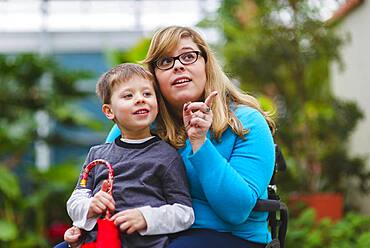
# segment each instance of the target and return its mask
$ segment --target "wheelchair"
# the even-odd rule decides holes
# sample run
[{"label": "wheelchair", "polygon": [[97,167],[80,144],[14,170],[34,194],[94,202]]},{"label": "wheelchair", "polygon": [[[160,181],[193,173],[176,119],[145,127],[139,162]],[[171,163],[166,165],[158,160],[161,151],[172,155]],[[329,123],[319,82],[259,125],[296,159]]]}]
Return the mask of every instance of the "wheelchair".
[{"label": "wheelchair", "polygon": [[287,231],[288,219],[288,209],[285,203],[281,201],[277,192],[277,188],[274,179],[274,177],[278,171],[286,171],[286,163],[282,153],[279,147],[275,144],[275,167],[273,175],[268,187],[268,199],[264,200],[258,200],[253,210],[259,212],[269,212],[268,217],[268,221],[271,234],[273,240],[268,244],[267,244],[266,248],[285,248],[285,240]]}]

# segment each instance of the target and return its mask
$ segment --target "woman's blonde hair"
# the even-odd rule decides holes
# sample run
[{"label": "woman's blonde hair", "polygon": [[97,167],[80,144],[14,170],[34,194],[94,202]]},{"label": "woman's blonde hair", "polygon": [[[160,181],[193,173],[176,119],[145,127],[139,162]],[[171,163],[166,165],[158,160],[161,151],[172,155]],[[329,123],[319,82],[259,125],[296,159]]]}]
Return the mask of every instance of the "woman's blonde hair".
[{"label": "woman's blonde hair", "polygon": [[[201,100],[204,100],[212,91],[217,91],[218,95],[214,99],[213,103],[211,107],[213,112],[213,121],[210,129],[213,138],[219,141],[223,132],[230,126],[233,132],[243,139],[248,130],[244,129],[241,123],[232,110],[232,105],[246,105],[256,109],[264,116],[273,134],[275,127],[274,121],[270,117],[269,113],[263,111],[260,106],[259,102],[254,97],[243,92],[233,84],[223,71],[218,63],[214,54],[208,45],[198,32],[189,27],[173,26],[160,29],[156,32],[153,37],[145,60],[143,61],[151,72],[155,75],[155,63],[160,57],[165,56],[178,45],[182,38],[191,38],[201,51],[201,55],[204,57],[206,64],[205,63],[206,78],[205,89]],[[165,101],[166,106],[169,110],[163,117],[163,122],[157,122],[157,131],[161,138],[170,143],[177,148],[185,146],[186,134],[182,121],[176,121],[176,117],[169,104]]]}]

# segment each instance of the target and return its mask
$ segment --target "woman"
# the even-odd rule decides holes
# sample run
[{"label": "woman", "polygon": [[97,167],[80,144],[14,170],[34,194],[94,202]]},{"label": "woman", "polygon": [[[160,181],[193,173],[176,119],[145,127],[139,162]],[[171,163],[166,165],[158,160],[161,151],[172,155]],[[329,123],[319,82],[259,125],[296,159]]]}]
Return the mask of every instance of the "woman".
[{"label": "woman", "polygon": [[[268,229],[267,213],[251,212],[257,200],[267,198],[267,187],[273,172],[274,162],[274,147],[271,130],[274,130],[274,123],[266,113],[262,111],[256,99],[242,92],[231,83],[218,64],[209,46],[195,30],[186,27],[170,26],[157,31],[153,37],[147,56],[144,62],[155,76],[169,111],[169,116],[165,120],[171,128],[164,133],[164,123],[157,122],[156,131],[160,137],[177,148],[185,163],[195,215],[195,222],[190,230],[179,233],[172,238],[169,248],[200,247],[264,247],[271,239]],[[113,128],[106,141],[111,141],[119,135],[118,129]]]}]

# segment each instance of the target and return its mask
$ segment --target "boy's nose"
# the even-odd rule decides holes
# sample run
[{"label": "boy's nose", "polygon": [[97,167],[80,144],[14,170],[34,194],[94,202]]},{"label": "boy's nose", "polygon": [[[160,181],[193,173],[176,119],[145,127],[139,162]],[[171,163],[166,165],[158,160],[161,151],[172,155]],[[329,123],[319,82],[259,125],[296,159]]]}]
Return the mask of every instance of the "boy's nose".
[{"label": "boy's nose", "polygon": [[140,94],[136,96],[135,101],[137,104],[144,103],[145,103],[145,98]]}]

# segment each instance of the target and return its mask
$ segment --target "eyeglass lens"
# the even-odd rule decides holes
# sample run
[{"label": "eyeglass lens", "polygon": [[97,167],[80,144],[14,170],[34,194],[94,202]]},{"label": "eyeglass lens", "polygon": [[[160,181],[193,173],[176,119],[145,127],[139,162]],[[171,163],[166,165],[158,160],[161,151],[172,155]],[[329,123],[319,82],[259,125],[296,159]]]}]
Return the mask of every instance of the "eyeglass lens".
[{"label": "eyeglass lens", "polygon": [[189,52],[186,52],[179,55],[175,57],[164,57],[159,59],[156,63],[157,68],[164,70],[171,69],[174,65],[176,60],[178,60],[184,65],[188,65],[196,62],[198,58],[198,56],[200,52],[198,51],[193,51]]}]

